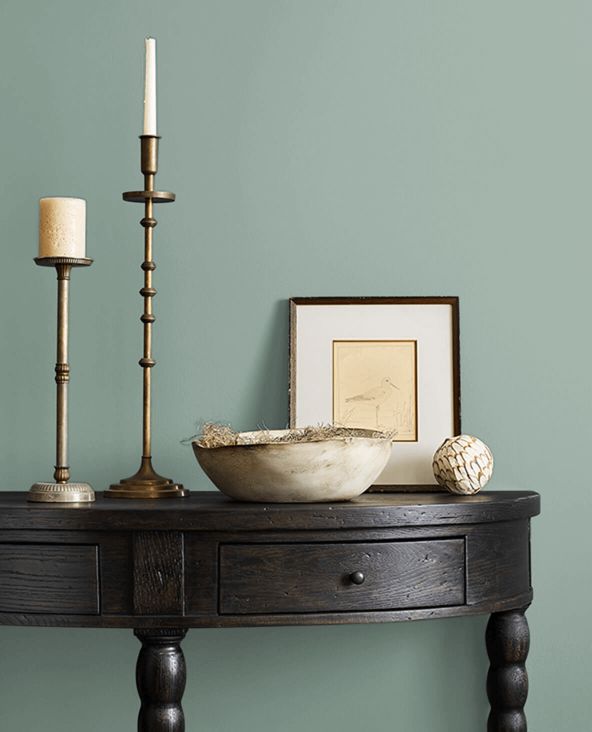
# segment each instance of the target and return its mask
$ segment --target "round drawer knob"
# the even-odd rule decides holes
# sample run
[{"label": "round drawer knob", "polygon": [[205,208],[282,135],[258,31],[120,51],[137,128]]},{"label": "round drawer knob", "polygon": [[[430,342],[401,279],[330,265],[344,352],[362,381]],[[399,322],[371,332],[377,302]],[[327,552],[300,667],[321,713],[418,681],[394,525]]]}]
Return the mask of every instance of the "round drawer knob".
[{"label": "round drawer knob", "polygon": [[360,585],[364,583],[365,579],[365,576],[363,572],[359,571],[355,571],[349,575],[349,578],[352,583],[356,585]]}]

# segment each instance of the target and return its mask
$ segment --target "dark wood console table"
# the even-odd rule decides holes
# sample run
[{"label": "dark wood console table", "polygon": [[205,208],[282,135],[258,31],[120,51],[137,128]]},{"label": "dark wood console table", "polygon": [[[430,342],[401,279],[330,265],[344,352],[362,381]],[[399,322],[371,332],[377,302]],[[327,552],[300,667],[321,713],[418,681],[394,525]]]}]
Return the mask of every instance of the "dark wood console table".
[{"label": "dark wood console table", "polygon": [[240,504],[226,499],[219,493],[192,493],[189,498],[157,501],[135,501],[98,497],[95,505],[75,506],[27,504],[25,493],[0,493],[0,624],[110,628],[133,628],[142,645],[137,664],[137,684],[141,702],[138,724],[139,732],[180,732],[185,729],[181,702],[185,684],[185,663],[180,644],[188,628],[207,627],[385,622],[491,613],[485,638],[491,664],[486,685],[491,706],[489,732],[522,732],[527,729],[523,710],[528,688],[525,665],[530,635],[524,613],[532,599],[530,563],[530,518],[539,513],[539,495],[531,492],[485,492],[468,498],[441,494],[366,494],[354,502],[333,504]]}]

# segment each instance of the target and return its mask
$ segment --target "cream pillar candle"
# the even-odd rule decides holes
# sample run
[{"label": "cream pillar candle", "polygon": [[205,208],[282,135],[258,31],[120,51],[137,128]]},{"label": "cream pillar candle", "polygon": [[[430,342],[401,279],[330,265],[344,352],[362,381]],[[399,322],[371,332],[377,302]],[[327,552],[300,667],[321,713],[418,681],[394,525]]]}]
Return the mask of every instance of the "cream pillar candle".
[{"label": "cream pillar candle", "polygon": [[86,201],[80,198],[60,197],[40,198],[39,219],[39,257],[62,257],[85,258],[86,212]]},{"label": "cream pillar candle", "polygon": [[149,37],[145,39],[145,64],[144,107],[144,116],[143,135],[157,135],[156,108],[156,40]]}]

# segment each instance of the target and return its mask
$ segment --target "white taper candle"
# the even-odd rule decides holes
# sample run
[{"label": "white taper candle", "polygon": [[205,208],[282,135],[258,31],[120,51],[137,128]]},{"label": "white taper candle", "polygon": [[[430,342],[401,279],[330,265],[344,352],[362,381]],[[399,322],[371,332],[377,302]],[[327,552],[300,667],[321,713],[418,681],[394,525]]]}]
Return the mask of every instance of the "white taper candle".
[{"label": "white taper candle", "polygon": [[86,256],[85,249],[86,227],[86,201],[80,198],[66,197],[46,197],[39,200],[39,257],[65,257],[82,258]]},{"label": "white taper candle", "polygon": [[145,39],[145,57],[144,116],[143,135],[157,135],[156,108],[156,40],[149,37]]}]

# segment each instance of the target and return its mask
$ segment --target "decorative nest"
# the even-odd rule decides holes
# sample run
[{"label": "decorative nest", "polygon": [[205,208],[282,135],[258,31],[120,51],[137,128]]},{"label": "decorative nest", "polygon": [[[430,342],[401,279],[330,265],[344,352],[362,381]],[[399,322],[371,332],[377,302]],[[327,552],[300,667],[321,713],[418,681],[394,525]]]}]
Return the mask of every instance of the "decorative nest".
[{"label": "decorative nest", "polygon": [[322,424],[314,426],[284,430],[280,432],[267,429],[251,432],[236,432],[228,425],[216,423],[205,423],[199,434],[187,440],[196,442],[200,447],[211,448],[244,445],[259,445],[293,443],[318,442],[324,440],[363,437],[392,441],[396,432],[385,432],[362,429],[354,429]]}]

